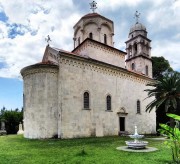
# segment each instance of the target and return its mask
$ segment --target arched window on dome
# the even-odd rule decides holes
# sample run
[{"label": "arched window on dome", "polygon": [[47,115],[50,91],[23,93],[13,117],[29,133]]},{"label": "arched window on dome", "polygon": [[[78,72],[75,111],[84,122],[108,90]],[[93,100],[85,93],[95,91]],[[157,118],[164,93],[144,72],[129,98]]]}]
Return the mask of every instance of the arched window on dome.
[{"label": "arched window on dome", "polygon": [[108,112],[110,109],[111,111],[111,96],[109,94],[106,98],[106,103]]},{"label": "arched window on dome", "polygon": [[84,92],[83,99],[84,103],[83,101],[84,105],[84,109],[89,109],[90,105],[89,104],[89,94],[86,90],[86,92]]},{"label": "arched window on dome", "polygon": [[133,71],[134,69],[135,71],[135,63],[132,63],[131,67]]},{"label": "arched window on dome", "polygon": [[89,33],[89,38],[92,39],[93,39],[93,34],[91,33],[93,32]]},{"label": "arched window on dome", "polygon": [[146,64],[145,69],[146,76],[148,76],[148,66]]},{"label": "arched window on dome", "polygon": [[104,34],[104,44],[107,44],[107,36],[108,35]]},{"label": "arched window on dome", "polygon": [[137,113],[140,114],[141,113],[140,104],[140,100],[137,100]]}]

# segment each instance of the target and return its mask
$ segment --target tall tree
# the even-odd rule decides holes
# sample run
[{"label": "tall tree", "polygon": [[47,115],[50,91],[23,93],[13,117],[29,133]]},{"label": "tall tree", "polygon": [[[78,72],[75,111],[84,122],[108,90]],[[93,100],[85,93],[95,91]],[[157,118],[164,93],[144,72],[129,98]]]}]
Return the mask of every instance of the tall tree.
[{"label": "tall tree", "polygon": [[162,57],[153,57],[151,58],[152,60],[153,78],[155,79],[162,78],[164,73],[167,72],[172,72],[173,70],[170,65],[168,59],[167,61],[164,57],[160,56]]},{"label": "tall tree", "polygon": [[6,122],[5,123],[5,127],[8,135],[9,134],[16,134],[18,130],[18,126],[21,121],[22,123],[23,117],[23,108],[20,112],[18,108],[17,108],[14,110],[8,110],[4,107],[3,107],[0,112],[0,121]]},{"label": "tall tree", "polygon": [[180,101],[180,74],[176,73],[172,73],[164,75],[162,78],[160,78],[152,83],[146,85],[151,87],[153,88],[144,90],[148,92],[148,97],[155,97],[155,99],[149,103],[146,107],[146,111],[152,112],[150,111],[154,108],[158,109],[160,106],[164,105],[164,108],[165,112],[176,113],[177,110],[180,110],[180,109],[177,109],[178,104],[177,106],[179,99]]}]

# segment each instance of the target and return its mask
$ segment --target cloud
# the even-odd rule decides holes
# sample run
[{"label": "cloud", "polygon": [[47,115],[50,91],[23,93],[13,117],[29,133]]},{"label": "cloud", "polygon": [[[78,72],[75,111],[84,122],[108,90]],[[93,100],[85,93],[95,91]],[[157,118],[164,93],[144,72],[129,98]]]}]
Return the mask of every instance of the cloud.
[{"label": "cloud", "polygon": [[[48,3],[47,1],[42,2],[30,1],[25,2],[18,0],[16,3],[12,1],[10,3],[6,3],[3,0],[1,3],[3,7],[4,11],[8,17],[8,23],[0,22],[0,39],[0,59],[5,63],[6,67],[0,69],[0,77],[19,78],[20,74],[19,75],[20,70],[24,67],[41,61],[44,51],[46,45],[45,38],[49,33],[52,41],[51,45],[56,47],[65,49],[72,50],[73,26],[80,17],[77,12],[73,13],[70,12],[73,6],[72,1],[68,1],[63,0],[52,3]],[[18,12],[17,13],[17,17],[14,17],[14,13]],[[61,12],[58,10],[62,8]],[[15,5],[15,8],[11,7]]]},{"label": "cloud", "polygon": [[154,56],[162,56],[162,55],[169,61],[171,66],[174,70],[179,70],[180,72],[180,48],[179,50],[180,45],[180,41],[178,42],[169,42],[166,40],[164,41],[155,41],[154,46],[152,50],[153,57]]},{"label": "cloud", "polygon": [[113,11],[118,9],[120,7],[125,6],[129,6],[133,7],[131,6],[136,6],[144,0],[132,0],[134,1],[130,0],[112,0],[114,1],[110,0],[105,0],[101,1],[103,0],[98,0],[97,2],[99,7],[100,5],[102,11],[103,10],[109,10]]},{"label": "cloud", "polygon": [[[1,64],[0,73],[0,77],[19,78],[20,74],[20,70],[24,67],[41,61],[44,51],[46,45],[45,36],[50,35],[52,41],[49,45],[62,49],[71,51],[73,48],[73,25],[83,16],[82,12],[88,13],[87,9],[89,6],[90,0],[86,3],[82,0],[77,4],[77,0],[55,0],[51,1],[45,0],[21,0],[13,1],[1,0],[0,5],[0,12],[4,13],[8,19],[4,20],[0,20],[0,60]],[[173,1],[171,2],[163,0],[147,0],[145,4],[143,0],[112,0],[114,1],[106,0],[97,0],[98,9],[103,16],[105,12],[107,18],[111,18],[114,22],[115,28],[115,46],[123,50],[125,47],[125,42],[128,38],[128,33],[130,28],[133,23],[133,15],[138,8],[142,14],[142,18],[148,30],[150,39],[152,39],[152,54],[161,56],[164,55],[171,63],[174,69],[179,69],[180,61],[179,59],[180,53],[177,47],[180,47],[180,43],[178,42],[180,35],[179,26],[180,28],[180,0]]]}]

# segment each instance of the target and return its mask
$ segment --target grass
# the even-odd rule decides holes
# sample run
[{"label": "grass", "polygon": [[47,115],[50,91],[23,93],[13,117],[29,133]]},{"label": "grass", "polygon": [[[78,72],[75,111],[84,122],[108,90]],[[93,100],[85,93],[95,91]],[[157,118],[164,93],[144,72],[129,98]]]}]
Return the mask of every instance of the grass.
[{"label": "grass", "polygon": [[120,151],[116,150],[116,147],[123,146],[125,145],[125,140],[129,140],[129,138],[121,137],[112,137],[94,138],[74,139],[58,140],[60,139],[37,140],[24,139],[22,135],[9,135],[7,136],[0,136],[0,164],[165,164],[171,161],[171,150],[164,146],[163,141],[149,140],[149,146],[158,148],[159,150],[155,152],[143,153],[137,153]]}]

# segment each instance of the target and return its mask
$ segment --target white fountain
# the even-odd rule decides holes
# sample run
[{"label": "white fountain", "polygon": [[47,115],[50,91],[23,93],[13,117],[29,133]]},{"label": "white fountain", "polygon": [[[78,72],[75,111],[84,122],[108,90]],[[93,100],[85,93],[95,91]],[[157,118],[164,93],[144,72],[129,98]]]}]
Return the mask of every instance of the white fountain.
[{"label": "white fountain", "polygon": [[148,143],[149,142],[145,141],[138,140],[144,137],[144,135],[139,135],[137,131],[137,126],[135,126],[135,133],[133,135],[129,135],[129,137],[134,139],[134,141],[125,141],[127,146],[129,147],[127,148],[134,149],[145,149]]}]

